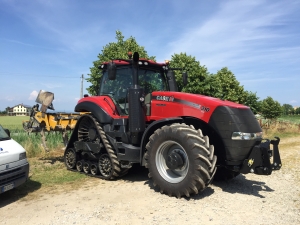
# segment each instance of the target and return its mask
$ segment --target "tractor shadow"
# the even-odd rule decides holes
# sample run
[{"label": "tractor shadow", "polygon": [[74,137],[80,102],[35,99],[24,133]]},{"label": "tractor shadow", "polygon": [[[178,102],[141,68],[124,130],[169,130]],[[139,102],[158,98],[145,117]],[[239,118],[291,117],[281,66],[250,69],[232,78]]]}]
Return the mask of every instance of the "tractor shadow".
[{"label": "tractor shadow", "polygon": [[265,197],[261,192],[271,192],[275,191],[271,188],[264,182],[246,179],[246,176],[245,176],[241,174],[236,177],[228,181],[213,181],[211,185],[221,188],[223,192],[227,192],[233,194],[237,193],[242,194],[255,196],[261,198],[265,198]]},{"label": "tractor shadow", "polygon": [[127,174],[123,177],[122,178],[124,181],[131,182],[147,181],[149,180],[148,175],[148,169],[138,164],[133,164],[132,168],[130,168]]},{"label": "tractor shadow", "polygon": [[[191,195],[190,197],[182,197],[182,199],[186,199],[187,201],[192,200],[200,200],[206,198],[219,191],[218,188],[225,192],[232,194],[238,193],[239,194],[250,195],[261,198],[265,198],[262,192],[271,192],[275,191],[264,182],[246,179],[246,176],[241,174],[236,177],[228,181],[221,181],[213,180],[212,184],[208,186],[205,190],[195,195]],[[128,174],[121,178],[128,182],[144,182],[144,185],[148,185],[153,191],[160,193],[160,190],[154,186],[152,181],[148,177],[148,169],[140,165],[136,164],[129,170]]]},{"label": "tractor shadow", "polygon": [[23,199],[29,194],[36,191],[41,188],[41,183],[34,181],[29,178],[25,183],[16,188],[9,191],[5,192],[0,195],[0,208],[4,207],[10,204]]},{"label": "tractor shadow", "polygon": [[[148,174],[148,169],[138,164],[133,164],[133,167],[129,170],[128,174],[121,178],[125,181],[128,182],[144,182],[144,185],[148,185],[150,188],[152,190],[160,194],[160,190],[156,187],[154,187],[152,180],[149,179]],[[191,197],[183,197],[180,199],[184,199],[188,201],[192,199],[197,200],[201,200],[199,199],[205,198],[211,195],[215,192],[214,189],[209,186],[203,191],[195,195],[191,195]],[[176,198],[175,195],[174,198]]]}]

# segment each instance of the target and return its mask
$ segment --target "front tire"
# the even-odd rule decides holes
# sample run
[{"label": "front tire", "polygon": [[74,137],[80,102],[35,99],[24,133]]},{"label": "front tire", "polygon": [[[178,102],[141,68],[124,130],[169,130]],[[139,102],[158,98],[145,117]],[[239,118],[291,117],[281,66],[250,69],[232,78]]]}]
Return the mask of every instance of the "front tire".
[{"label": "front tire", "polygon": [[179,198],[184,195],[190,198],[190,194],[196,194],[206,188],[211,181],[216,170],[216,156],[214,156],[213,146],[209,144],[209,140],[207,136],[203,136],[201,130],[195,130],[194,126],[189,126],[185,124],[173,124],[168,126],[165,126],[155,131],[153,135],[149,138],[149,142],[146,146],[147,151],[145,155],[146,166],[149,170],[149,176],[153,181],[153,185],[159,188],[161,193],[165,193],[171,196],[176,196]]}]

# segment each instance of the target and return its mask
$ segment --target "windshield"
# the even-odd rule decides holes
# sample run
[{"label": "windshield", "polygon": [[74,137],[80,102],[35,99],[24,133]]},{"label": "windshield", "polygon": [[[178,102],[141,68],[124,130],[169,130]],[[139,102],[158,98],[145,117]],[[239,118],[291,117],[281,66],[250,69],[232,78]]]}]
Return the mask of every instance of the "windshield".
[{"label": "windshield", "polygon": [[6,132],[0,124],[0,140],[6,139],[10,139],[10,138]]},{"label": "windshield", "polygon": [[[123,114],[128,115],[128,102],[127,97],[129,88],[132,84],[132,68],[128,67],[117,67],[116,80],[109,80],[107,70],[103,74],[100,89],[100,95],[110,95],[114,99],[115,103],[121,110]],[[158,69],[153,69],[149,68],[145,69],[140,67],[139,72],[139,85],[144,88],[144,93],[146,97],[146,95],[155,91],[167,91],[168,87],[165,77],[162,71]]]}]

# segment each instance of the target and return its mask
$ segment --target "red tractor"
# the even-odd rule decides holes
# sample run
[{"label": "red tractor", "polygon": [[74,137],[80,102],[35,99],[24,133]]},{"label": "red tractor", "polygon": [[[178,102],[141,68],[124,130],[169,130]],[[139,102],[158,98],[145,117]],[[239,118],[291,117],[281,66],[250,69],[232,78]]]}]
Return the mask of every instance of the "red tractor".
[{"label": "red tractor", "polygon": [[[281,162],[278,148],[279,138],[270,141],[262,139],[262,130],[249,107],[231,102],[197,94],[182,93],[177,90],[174,70],[166,63],[157,63],[151,60],[139,58],[139,53],[129,54],[129,59],[117,59],[104,63],[100,67],[103,71],[97,96],[86,96],[79,101],[75,108],[75,112],[88,112],[80,117],[71,136],[64,155],[65,164],[68,169],[81,172],[109,180],[117,178],[126,173],[135,162],[149,169],[149,177],[153,180],[153,184],[162,193],[179,197],[184,195],[188,197],[205,189],[212,181],[215,176],[222,179],[229,179],[241,174],[253,173],[261,175],[270,175],[273,170],[281,169]],[[183,71],[183,83],[187,85],[187,74]],[[274,145],[271,151],[270,144]]]}]

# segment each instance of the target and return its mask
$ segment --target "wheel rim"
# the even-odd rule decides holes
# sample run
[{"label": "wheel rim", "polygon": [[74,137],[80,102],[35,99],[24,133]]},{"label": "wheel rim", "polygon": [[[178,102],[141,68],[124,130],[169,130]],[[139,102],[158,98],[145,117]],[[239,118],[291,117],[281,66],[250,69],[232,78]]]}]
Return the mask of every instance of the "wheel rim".
[{"label": "wheel rim", "polygon": [[99,168],[101,175],[103,175],[105,177],[109,177],[111,175],[112,169],[112,164],[110,159],[108,155],[106,154],[104,154],[100,156],[99,161]]},{"label": "wheel rim", "polygon": [[[186,176],[188,172],[189,167],[189,163],[187,154],[183,147],[181,145],[174,141],[166,141],[161,144],[156,152],[155,161],[157,169],[161,176],[167,181],[171,183],[178,183],[182,181]],[[180,155],[183,162],[180,166],[180,168],[172,169],[168,167],[166,162],[169,156],[175,153],[179,155]]]},{"label": "wheel rim", "polygon": [[76,165],[76,154],[74,150],[72,149],[68,149],[65,155],[65,162],[68,168],[73,169]]}]

